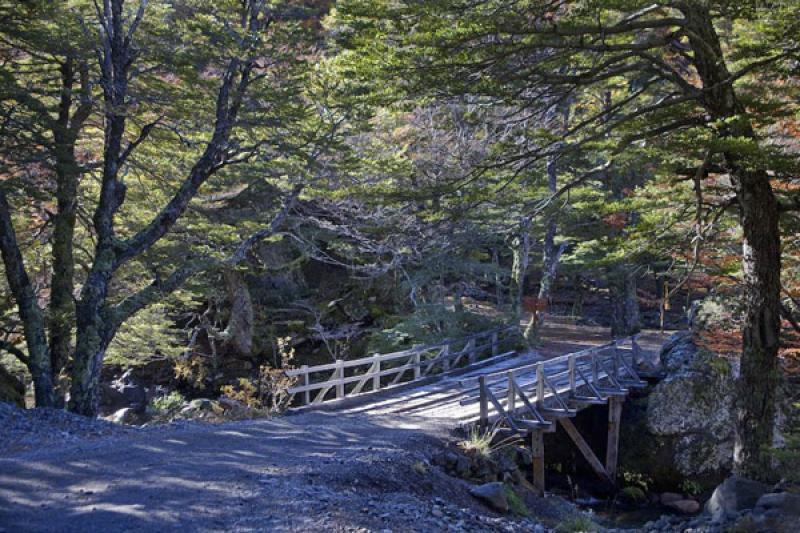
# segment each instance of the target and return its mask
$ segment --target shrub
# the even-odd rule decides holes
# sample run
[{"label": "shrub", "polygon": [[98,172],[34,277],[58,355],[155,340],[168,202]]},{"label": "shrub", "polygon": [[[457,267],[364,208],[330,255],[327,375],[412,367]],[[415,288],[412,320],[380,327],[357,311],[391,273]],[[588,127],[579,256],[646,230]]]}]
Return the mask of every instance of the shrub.
[{"label": "shrub", "polygon": [[180,392],[176,391],[173,391],[161,397],[154,398],[151,402],[151,406],[153,410],[160,414],[172,412],[182,407],[186,400]]}]

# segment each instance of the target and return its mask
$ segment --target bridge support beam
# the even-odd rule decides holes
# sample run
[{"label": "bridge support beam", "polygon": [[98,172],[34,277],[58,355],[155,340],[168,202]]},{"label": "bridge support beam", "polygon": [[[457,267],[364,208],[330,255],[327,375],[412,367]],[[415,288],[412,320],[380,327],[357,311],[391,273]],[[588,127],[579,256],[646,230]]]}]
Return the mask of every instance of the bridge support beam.
[{"label": "bridge support beam", "polygon": [[544,430],[535,430],[530,432],[531,438],[532,468],[532,474],[533,484],[537,492],[540,496],[544,496],[545,488],[545,475],[544,452]]},{"label": "bridge support beam", "polygon": [[605,467],[612,482],[616,482],[619,441],[620,424],[622,409],[625,397],[609,397],[608,430]]},{"label": "bridge support beam", "polygon": [[589,445],[569,418],[560,418],[559,422],[592,468],[596,472],[599,477],[613,485],[613,482],[608,472],[603,464],[597,457]]}]

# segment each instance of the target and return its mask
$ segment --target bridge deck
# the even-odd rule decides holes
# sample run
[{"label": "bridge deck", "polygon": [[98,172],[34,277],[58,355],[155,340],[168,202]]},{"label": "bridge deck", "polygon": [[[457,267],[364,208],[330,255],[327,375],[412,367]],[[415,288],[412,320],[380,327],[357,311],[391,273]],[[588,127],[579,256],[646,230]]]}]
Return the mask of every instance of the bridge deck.
[{"label": "bridge deck", "polygon": [[[470,425],[478,421],[480,414],[479,376],[496,376],[488,381],[488,386],[505,410],[508,406],[507,395],[508,386],[504,375],[509,371],[523,370],[538,362],[551,360],[561,357],[559,361],[547,365],[547,375],[553,377],[551,384],[561,393],[569,392],[568,362],[563,355],[604,345],[609,339],[607,332],[600,328],[574,326],[556,322],[543,329],[543,345],[540,349],[505,358],[491,364],[463,369],[459,375],[441,375],[436,381],[414,386],[411,382],[401,390],[385,390],[336,401],[325,402],[325,408],[351,414],[372,414],[383,415],[400,414],[447,421],[454,427]],[[655,331],[646,331],[637,338],[642,358],[651,359],[656,357],[666,335]],[[518,383],[524,389],[535,395],[536,382],[535,373],[519,372]],[[620,349],[621,354],[629,359],[631,355],[631,349]],[[548,401],[556,395],[548,389],[544,396]],[[606,372],[602,371],[597,375],[600,380],[607,378]],[[516,409],[520,409],[521,404],[515,404]]]}]

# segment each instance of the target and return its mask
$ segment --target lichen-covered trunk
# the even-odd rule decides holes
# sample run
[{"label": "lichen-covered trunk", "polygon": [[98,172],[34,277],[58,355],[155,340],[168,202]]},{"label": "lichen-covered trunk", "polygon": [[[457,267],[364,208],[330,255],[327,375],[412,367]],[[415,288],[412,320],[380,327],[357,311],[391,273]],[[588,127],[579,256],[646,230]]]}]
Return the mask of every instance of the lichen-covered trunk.
[{"label": "lichen-covered trunk", "polygon": [[[778,206],[766,170],[758,166],[759,160],[748,159],[746,151],[731,148],[723,151],[724,161],[734,184],[743,234],[742,263],[744,276],[743,293],[745,306],[741,365],[736,398],[737,422],[734,467],[739,474],[758,479],[770,479],[772,475],[768,448],[772,446],[776,416],[778,387],[781,377],[778,365],[778,354],[780,331],[780,274],[781,270],[779,216]],[[680,7],[692,32],[689,39],[695,54],[694,62],[705,89],[703,105],[720,123],[719,135],[722,140],[735,139],[737,145],[747,139],[756,147],[758,140],[744,105],[738,99],[707,4],[703,2],[688,2]]]},{"label": "lichen-covered trunk", "polygon": [[735,468],[741,474],[751,478],[771,480],[770,458],[766,448],[772,445],[778,398],[778,390],[781,377],[778,361],[779,340],[781,327],[780,312],[780,240],[777,203],[765,172],[740,171],[735,173],[743,234],[743,264],[745,313],[740,377],[736,399],[738,423],[735,451]]},{"label": "lichen-covered trunk", "polygon": [[78,171],[73,152],[69,150],[62,161],[57,165],[58,195],[57,201],[58,209],[54,222],[52,253],[53,270],[50,289],[49,322],[49,346],[52,370],[55,377],[65,367],[70,356],[75,307],[74,302],[74,232],[76,223]]},{"label": "lichen-covered trunk", "polygon": [[35,390],[36,407],[51,407],[55,405],[54,382],[46,335],[44,314],[38,304],[37,294],[27,274],[11,218],[11,208],[4,191],[0,188],[0,252],[2,256],[6,278],[17,305],[26,342],[27,352],[26,364],[31,374]]},{"label": "lichen-covered trunk", "polygon": [[100,372],[107,347],[111,341],[115,332],[113,322],[106,304],[114,257],[112,250],[98,246],[94,265],[82,289],[76,308],[76,344],[72,364],[69,409],[73,412],[87,416],[97,416],[100,398],[99,383]]}]

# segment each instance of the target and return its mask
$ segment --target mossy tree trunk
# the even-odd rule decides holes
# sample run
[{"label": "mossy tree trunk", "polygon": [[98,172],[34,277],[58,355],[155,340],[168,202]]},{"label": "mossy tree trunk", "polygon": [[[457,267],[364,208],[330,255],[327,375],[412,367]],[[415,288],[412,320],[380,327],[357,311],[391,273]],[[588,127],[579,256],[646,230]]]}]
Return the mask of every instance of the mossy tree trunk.
[{"label": "mossy tree trunk", "polygon": [[780,278],[781,266],[779,208],[766,170],[753,165],[741,150],[734,148],[735,143],[745,140],[757,146],[757,138],[743,105],[737,97],[708,6],[702,2],[687,2],[680,7],[686,18],[686,23],[691,32],[689,39],[694,51],[694,62],[707,93],[703,96],[703,105],[720,124],[718,134],[723,141],[731,140],[731,148],[724,147],[722,154],[735,188],[741,226],[743,231],[742,258],[745,308],[740,379],[736,396],[737,426],[734,465],[739,474],[758,479],[770,479],[773,475],[768,449],[773,443],[780,372],[778,365],[778,354],[780,331]]}]

